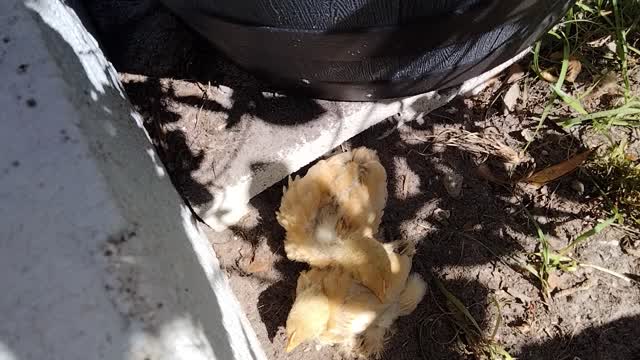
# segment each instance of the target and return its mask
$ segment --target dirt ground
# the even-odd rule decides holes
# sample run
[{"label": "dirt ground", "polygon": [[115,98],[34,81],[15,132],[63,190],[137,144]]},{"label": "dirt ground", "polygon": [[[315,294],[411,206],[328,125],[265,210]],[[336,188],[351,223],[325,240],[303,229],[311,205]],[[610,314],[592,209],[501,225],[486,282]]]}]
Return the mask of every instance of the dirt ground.
[{"label": "dirt ground", "polygon": [[[522,126],[518,118],[497,114],[488,120],[479,121],[475,102],[458,100],[447,109],[431,114],[423,125],[407,124],[381,140],[377,139],[394,123],[389,123],[370,129],[348,142],[344,147],[366,146],[377,150],[389,174],[389,200],[379,237],[385,241],[404,238],[417,239],[421,245],[414,261],[414,269],[426,278],[438,277],[448,289],[466,304],[487,333],[491,332],[498,316],[492,298],[501,304],[502,325],[495,338],[512,354],[524,359],[635,359],[640,355],[640,344],[629,340],[639,336],[640,291],[637,286],[597,272],[581,270],[554,278],[555,294],[553,301],[546,307],[534,280],[500,261],[508,256],[534,251],[538,243],[533,225],[521,208],[521,202],[540,224],[554,247],[560,248],[594,225],[599,216],[596,197],[584,178],[585,192],[579,195],[570,185],[579,175],[571,176],[547,187],[526,192],[519,199],[506,189],[482,179],[473,170],[476,166],[465,153],[452,149],[435,150],[422,140],[438,131],[453,128],[482,129],[492,126],[505,135]],[[274,213],[279,205],[282,184],[277,184],[251,201],[254,209],[238,226],[224,235],[212,234],[215,250],[260,337],[273,359],[321,359],[335,354],[329,349],[317,353],[312,345],[287,355],[283,352],[284,340],[283,326],[292,303],[297,273],[305,267],[286,259],[282,250],[283,231],[275,220]],[[455,331],[441,315],[445,300],[431,282],[430,291],[415,313],[399,320],[384,359],[442,359],[473,358],[461,354],[450,340]],[[640,266],[639,258],[623,253],[619,243],[623,234],[613,229],[593,238],[574,254],[582,261],[601,265],[620,273],[638,274]],[[558,135],[555,143],[547,144],[549,163],[563,157],[578,142]],[[449,170],[461,174],[464,180],[460,198],[451,198],[441,181]]]},{"label": "dirt ground", "polygon": [[[410,238],[420,243],[412,268],[430,282],[428,294],[414,313],[398,320],[383,359],[467,359],[475,356],[463,353],[454,338],[456,334],[449,317],[443,316],[444,299],[432,280],[437,278],[466,305],[488,335],[500,317],[502,321],[494,339],[519,359],[640,359],[640,288],[637,282],[628,282],[587,267],[551,278],[554,298],[545,305],[535,279],[511,265],[511,259],[536,250],[539,242],[527,210],[540,225],[554,248],[563,247],[604,217],[598,193],[587,176],[578,171],[539,189],[503,186],[478,175],[479,156],[458,147],[439,146],[432,137],[447,130],[491,133],[513,149],[521,149],[537,123],[532,117],[542,112],[547,88],[544,84],[531,85],[526,103],[520,103],[513,112],[506,113],[500,101],[494,101],[505,89],[496,84],[474,99],[459,99],[425,117],[423,123],[411,122],[399,127],[392,118],[344,143],[335,151],[360,146],[376,149],[388,173],[389,198],[379,236],[382,241]],[[221,146],[225,144],[207,144],[205,133],[240,126],[249,119],[242,114],[267,86],[232,65],[154,1],[145,2],[145,9],[118,9],[119,13],[104,17],[105,1],[89,1],[89,8],[109,55],[119,71],[131,101],[145,117],[145,123],[177,188],[189,201],[207,196],[203,186],[192,179],[190,173],[200,170],[199,156],[203,146]],[[331,349],[316,350],[313,345],[302,346],[290,354],[284,354],[284,324],[293,299],[297,274],[306,267],[285,259],[282,244],[284,232],[274,219],[283,191],[281,182],[251,200],[252,211],[237,225],[222,234],[207,230],[214,250],[270,359],[320,359],[340,357]],[[640,259],[620,244],[629,235],[616,228],[610,228],[577,248],[573,255],[582,262],[594,264],[633,277],[640,273]],[[538,169],[548,166],[582,150],[581,146],[597,141],[597,136],[582,132],[570,133],[547,123],[528,151]],[[183,116],[203,106],[199,97],[179,98],[174,90],[201,93],[201,87],[221,85],[241,90],[240,106],[222,122],[218,116]],[[460,195],[447,191],[445,183],[452,175],[463,180]],[[616,134],[638,144],[638,134],[624,129]],[[500,173],[500,163],[490,156],[487,161],[495,173]],[[166,92],[167,81],[174,92]]]}]

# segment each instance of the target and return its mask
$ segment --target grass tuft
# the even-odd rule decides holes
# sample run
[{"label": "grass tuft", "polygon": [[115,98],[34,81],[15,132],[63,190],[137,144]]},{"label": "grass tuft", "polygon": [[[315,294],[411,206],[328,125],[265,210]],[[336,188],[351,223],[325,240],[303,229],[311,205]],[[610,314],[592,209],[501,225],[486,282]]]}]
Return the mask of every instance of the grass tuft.
[{"label": "grass tuft", "polygon": [[544,233],[536,221],[525,209],[525,211],[535,227],[540,244],[539,251],[529,254],[529,263],[523,265],[524,269],[528,271],[538,279],[543,298],[548,303],[552,298],[552,293],[553,289],[549,281],[552,272],[573,272],[582,267],[592,268],[616,277],[630,283],[632,279],[624,275],[597,265],[584,263],[566,255],[568,253],[579,245],[585,242],[592,236],[596,235],[615,222],[620,216],[616,213],[610,218],[600,222],[592,229],[581,234],[568,245],[559,251],[552,249]]},{"label": "grass tuft", "polygon": [[632,155],[627,153],[627,142],[623,141],[618,144],[613,146],[601,155],[595,157],[595,159],[587,166],[587,170],[600,190],[607,203],[615,212],[618,212],[623,223],[634,226],[640,226],[640,162]]},{"label": "grass tuft", "polygon": [[[534,139],[546,121],[555,121],[566,130],[572,129],[579,133],[591,130],[604,135],[609,144],[601,144],[607,151],[600,151],[585,166],[600,189],[606,202],[607,212],[619,214],[619,219],[634,227],[640,227],[640,162],[637,157],[628,153],[628,142],[640,140],[626,135],[627,139],[619,140],[621,132],[613,129],[620,127],[640,127],[640,31],[640,0],[578,0],[562,21],[534,46],[531,68],[541,81],[555,81],[550,86],[547,102],[538,120]],[[570,62],[578,60],[582,73],[575,82],[568,80],[567,74],[570,69]],[[524,150],[529,149],[531,139]]]},{"label": "grass tuft", "polygon": [[471,314],[463,302],[452,293],[436,278],[434,278],[436,285],[445,298],[449,316],[457,331],[456,337],[463,343],[465,350],[479,358],[487,358],[491,360],[512,360],[513,358],[495,339],[502,322],[501,310],[497,300],[493,299],[493,303],[496,307],[498,313],[495,325],[489,337],[485,336],[480,326],[476,320]]}]

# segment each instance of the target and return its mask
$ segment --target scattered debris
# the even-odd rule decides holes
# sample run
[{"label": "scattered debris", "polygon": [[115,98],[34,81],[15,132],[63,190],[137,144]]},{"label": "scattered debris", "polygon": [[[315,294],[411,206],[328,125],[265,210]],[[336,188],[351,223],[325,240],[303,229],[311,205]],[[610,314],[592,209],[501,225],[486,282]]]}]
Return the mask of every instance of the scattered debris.
[{"label": "scattered debris", "polygon": [[628,254],[636,257],[640,257],[640,239],[634,237],[628,236],[627,235],[620,243],[620,245],[623,251]]},{"label": "scattered debris", "polygon": [[451,197],[456,199],[460,197],[462,192],[463,176],[458,173],[454,171],[451,171],[446,173],[443,177],[443,184],[447,192]]},{"label": "scattered debris", "polygon": [[431,142],[434,147],[440,145],[455,147],[467,152],[475,155],[494,156],[510,164],[516,164],[522,162],[522,157],[518,152],[507,145],[499,138],[504,136],[504,134],[499,135],[486,132],[482,134],[461,130],[447,130],[433,136],[429,137],[429,139],[419,138],[418,139],[425,142]]},{"label": "scattered debris", "polygon": [[520,88],[518,83],[513,83],[510,87],[506,93],[503,98],[503,100],[505,107],[509,112],[513,112],[515,109],[518,100],[520,96]]},{"label": "scattered debris", "polygon": [[528,142],[533,142],[536,134],[528,128],[524,128],[521,132],[521,136]]},{"label": "scattered debris", "polygon": [[522,67],[517,63],[512,64],[507,70],[506,83],[512,83],[516,82],[521,79],[525,76],[525,72]]}]

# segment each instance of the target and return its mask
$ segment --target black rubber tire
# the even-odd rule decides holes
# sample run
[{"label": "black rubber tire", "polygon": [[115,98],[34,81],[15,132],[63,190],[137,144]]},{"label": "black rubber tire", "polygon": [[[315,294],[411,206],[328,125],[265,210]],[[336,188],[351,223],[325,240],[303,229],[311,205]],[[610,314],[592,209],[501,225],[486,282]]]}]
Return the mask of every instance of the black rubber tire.
[{"label": "black rubber tire", "polygon": [[278,86],[319,98],[357,101],[406,96],[457,85],[494,67],[523,51],[557,22],[574,1],[570,0],[334,0],[162,0],[165,4],[239,65]]}]

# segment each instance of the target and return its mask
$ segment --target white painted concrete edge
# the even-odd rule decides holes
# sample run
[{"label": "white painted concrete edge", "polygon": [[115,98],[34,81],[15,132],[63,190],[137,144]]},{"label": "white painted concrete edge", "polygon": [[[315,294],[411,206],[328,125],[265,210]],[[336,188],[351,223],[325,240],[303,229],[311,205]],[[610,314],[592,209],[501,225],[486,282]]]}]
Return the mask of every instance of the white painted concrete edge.
[{"label": "white painted concrete edge", "polygon": [[2,129],[0,133],[0,287],[0,360],[58,359],[73,360],[102,359],[128,360],[159,359],[267,359],[221,270],[212,249],[170,182],[141,125],[141,117],[132,110],[117,80],[116,73],[74,11],[60,0],[8,0],[0,2],[0,107]]},{"label": "white painted concrete edge", "polygon": [[[326,127],[319,136],[298,142],[295,146],[288,146],[282,149],[273,157],[278,161],[265,164],[255,171],[250,171],[250,159],[236,159],[233,167],[245,167],[247,175],[241,177],[233,183],[223,184],[220,190],[213,191],[213,204],[202,210],[199,215],[215,230],[220,231],[239,221],[247,212],[250,199],[282,179],[324,155],[340,144],[365,130],[390,117],[400,113],[401,121],[419,120],[426,114],[448,103],[457,96],[469,94],[476,91],[483,86],[486,81],[497,75],[526,55],[530,51],[527,49],[504,63],[476,77],[466,81],[458,87],[443,91],[435,91],[395,100],[365,103],[354,113],[332,122],[327,122]],[[246,142],[252,146],[260,139]],[[283,137],[288,129],[282,129]]]}]

